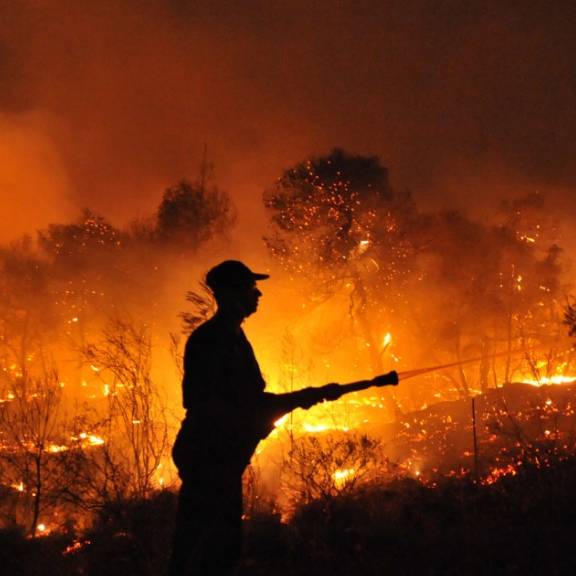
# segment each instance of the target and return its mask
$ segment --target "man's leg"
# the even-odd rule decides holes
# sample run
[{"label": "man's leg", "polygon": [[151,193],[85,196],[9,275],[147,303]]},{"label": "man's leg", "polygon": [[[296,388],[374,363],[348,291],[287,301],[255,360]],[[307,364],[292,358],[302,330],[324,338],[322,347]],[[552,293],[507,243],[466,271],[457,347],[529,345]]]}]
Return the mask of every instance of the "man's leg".
[{"label": "man's leg", "polygon": [[241,480],[237,482],[206,486],[182,486],[179,496],[172,555],[170,563],[169,576],[231,576],[235,574],[240,560],[242,548],[242,487]]}]

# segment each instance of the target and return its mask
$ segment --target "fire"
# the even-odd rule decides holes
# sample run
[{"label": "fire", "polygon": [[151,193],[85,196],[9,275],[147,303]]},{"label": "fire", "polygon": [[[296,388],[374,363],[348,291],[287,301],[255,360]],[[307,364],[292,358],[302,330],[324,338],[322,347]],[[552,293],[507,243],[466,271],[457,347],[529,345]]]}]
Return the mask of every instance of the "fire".
[{"label": "fire", "polygon": [[365,239],[360,241],[358,245],[357,250],[358,255],[361,255],[365,253],[368,249],[370,245],[370,241],[369,239]]},{"label": "fire", "polygon": [[576,382],[576,376],[555,375],[548,377],[541,377],[538,379],[523,379],[523,383],[528,384],[532,386],[538,387],[546,385],[554,385],[571,384]]},{"label": "fire", "polygon": [[55,454],[67,451],[69,449],[68,447],[64,445],[50,444],[46,449],[47,452]]},{"label": "fire", "polygon": [[482,483],[486,485],[490,485],[495,483],[501,478],[507,476],[513,476],[517,475],[518,471],[511,463],[506,466],[492,468],[489,474],[483,479]]},{"label": "fire", "polygon": [[274,427],[277,428],[281,428],[288,420],[290,415],[288,414],[286,414],[274,422]]},{"label": "fire", "polygon": [[332,474],[332,478],[335,486],[339,489],[344,488],[350,481],[354,479],[356,472],[355,468],[347,468],[345,469],[338,469]]},{"label": "fire", "polygon": [[52,531],[52,529],[44,523],[43,524],[42,522],[37,524],[36,528],[37,536],[45,536],[49,535]]},{"label": "fire", "polygon": [[303,431],[307,433],[317,433],[329,431],[338,431],[347,432],[351,429],[347,426],[341,426],[333,424],[331,425],[319,423],[315,424],[304,422],[302,426]]},{"label": "fire", "polygon": [[77,540],[72,543],[65,548],[62,553],[65,556],[79,552],[82,549],[88,546],[93,542],[87,539],[85,540]]},{"label": "fire", "polygon": [[88,444],[91,446],[99,446],[104,444],[105,440],[102,438],[98,436],[94,435],[88,435]]},{"label": "fire", "polygon": [[392,340],[392,334],[389,332],[387,332],[384,336],[382,342],[382,348],[385,349],[391,344]]},{"label": "fire", "polygon": [[81,432],[78,436],[73,436],[71,440],[81,441],[83,446],[99,446],[105,444],[105,440],[99,436],[93,434],[89,434],[85,432]]}]

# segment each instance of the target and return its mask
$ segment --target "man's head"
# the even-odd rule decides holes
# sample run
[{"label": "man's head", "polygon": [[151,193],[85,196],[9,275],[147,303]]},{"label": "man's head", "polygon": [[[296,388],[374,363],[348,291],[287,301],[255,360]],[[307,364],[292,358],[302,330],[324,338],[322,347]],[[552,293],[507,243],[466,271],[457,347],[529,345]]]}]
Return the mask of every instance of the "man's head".
[{"label": "man's head", "polygon": [[234,260],[226,260],[209,270],[206,276],[206,283],[213,293],[219,307],[231,309],[244,318],[250,315],[256,311],[259,298],[261,294],[256,285],[256,281],[269,278],[268,274],[254,273],[242,262]]}]

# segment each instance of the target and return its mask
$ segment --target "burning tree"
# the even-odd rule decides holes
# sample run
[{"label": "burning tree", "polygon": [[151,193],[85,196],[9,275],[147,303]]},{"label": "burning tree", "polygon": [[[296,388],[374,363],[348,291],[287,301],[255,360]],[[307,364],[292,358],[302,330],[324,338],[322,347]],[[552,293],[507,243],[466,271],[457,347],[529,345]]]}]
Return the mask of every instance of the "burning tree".
[{"label": "burning tree", "polygon": [[150,333],[144,326],[139,327],[128,321],[117,318],[109,323],[98,342],[85,346],[84,357],[101,379],[108,407],[108,413],[103,424],[107,439],[101,471],[101,487],[97,488],[105,499],[126,497],[133,498],[145,498],[163,482],[161,468],[168,446],[168,429],[164,407],[157,388],[151,376],[152,345]]},{"label": "burning tree", "polygon": [[[473,381],[468,370],[459,367],[454,374],[446,373],[444,378],[450,378],[461,395],[467,396],[473,387],[483,390],[511,380],[522,358],[511,353],[519,349],[529,350],[538,345],[556,347],[560,325],[558,301],[561,251],[554,245],[545,249],[524,238],[524,234],[504,224],[496,226],[473,221],[458,212],[429,214],[421,234],[428,239],[422,243],[418,259],[418,271],[408,293],[414,305],[407,309],[411,322],[418,330],[417,339],[422,333],[429,334],[422,348],[428,363],[432,357],[441,363],[447,358],[451,361],[481,355],[485,358],[476,366]],[[509,351],[506,358],[496,366],[495,352]]]},{"label": "burning tree", "polygon": [[[562,249],[550,242],[554,235],[554,226],[546,216],[541,195],[533,195],[513,201],[503,208],[503,221],[497,226],[474,221],[458,212],[420,213],[408,194],[400,194],[390,187],[386,170],[377,159],[355,156],[335,149],[329,156],[304,161],[287,170],[263,197],[271,218],[271,229],[266,241],[270,252],[291,275],[310,279],[314,284],[305,288],[318,299],[340,294],[347,294],[352,325],[358,327],[374,371],[382,371],[382,352],[387,345],[375,331],[376,324],[401,327],[422,345],[405,350],[402,358],[426,364],[459,361],[471,356],[485,356],[476,374],[463,367],[445,375],[460,396],[468,396],[473,388],[484,389],[512,379],[520,362],[516,362],[512,354],[518,348],[529,348],[541,344],[554,348],[561,324],[558,301]],[[493,353],[507,349],[510,355],[497,366],[503,367],[503,375],[497,371]],[[424,395],[432,396],[429,386]]]},{"label": "burning tree", "polygon": [[85,463],[83,452],[87,444],[82,436],[71,436],[69,426],[63,410],[62,387],[55,371],[47,369],[42,377],[18,377],[13,380],[6,398],[0,406],[0,476],[3,486],[12,492],[12,497],[6,497],[2,504],[4,508],[12,502],[12,509],[5,512],[4,522],[11,524],[25,524],[27,533],[33,536],[47,529],[47,525],[39,520],[49,518],[53,512],[81,499],[79,481],[80,477],[78,463]]},{"label": "burning tree", "polygon": [[382,370],[380,336],[374,333],[373,319],[381,314],[387,315],[402,298],[402,288],[404,281],[410,274],[415,237],[412,230],[418,229],[415,207],[408,193],[398,193],[389,186],[387,170],[376,157],[355,156],[335,148],[328,156],[310,159],[285,170],[274,186],[264,194],[264,203],[271,217],[271,232],[265,239],[269,251],[291,275],[313,279],[312,295],[325,299],[339,292],[347,292],[349,296],[349,313],[353,322],[357,323],[370,354],[372,369],[377,372]]}]

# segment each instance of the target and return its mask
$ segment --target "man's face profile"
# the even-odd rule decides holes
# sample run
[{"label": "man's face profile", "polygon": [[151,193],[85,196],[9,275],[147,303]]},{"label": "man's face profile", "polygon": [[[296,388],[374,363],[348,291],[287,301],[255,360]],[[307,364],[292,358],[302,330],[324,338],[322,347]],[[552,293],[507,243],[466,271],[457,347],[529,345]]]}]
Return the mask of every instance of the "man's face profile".
[{"label": "man's face profile", "polygon": [[249,282],[228,287],[221,290],[219,298],[220,303],[228,307],[235,309],[241,317],[245,318],[255,313],[258,307],[258,301],[262,294],[254,282]]},{"label": "man's face profile", "polygon": [[240,286],[235,290],[236,294],[236,300],[243,312],[244,318],[256,312],[258,306],[259,298],[263,295],[254,282],[253,283]]}]

